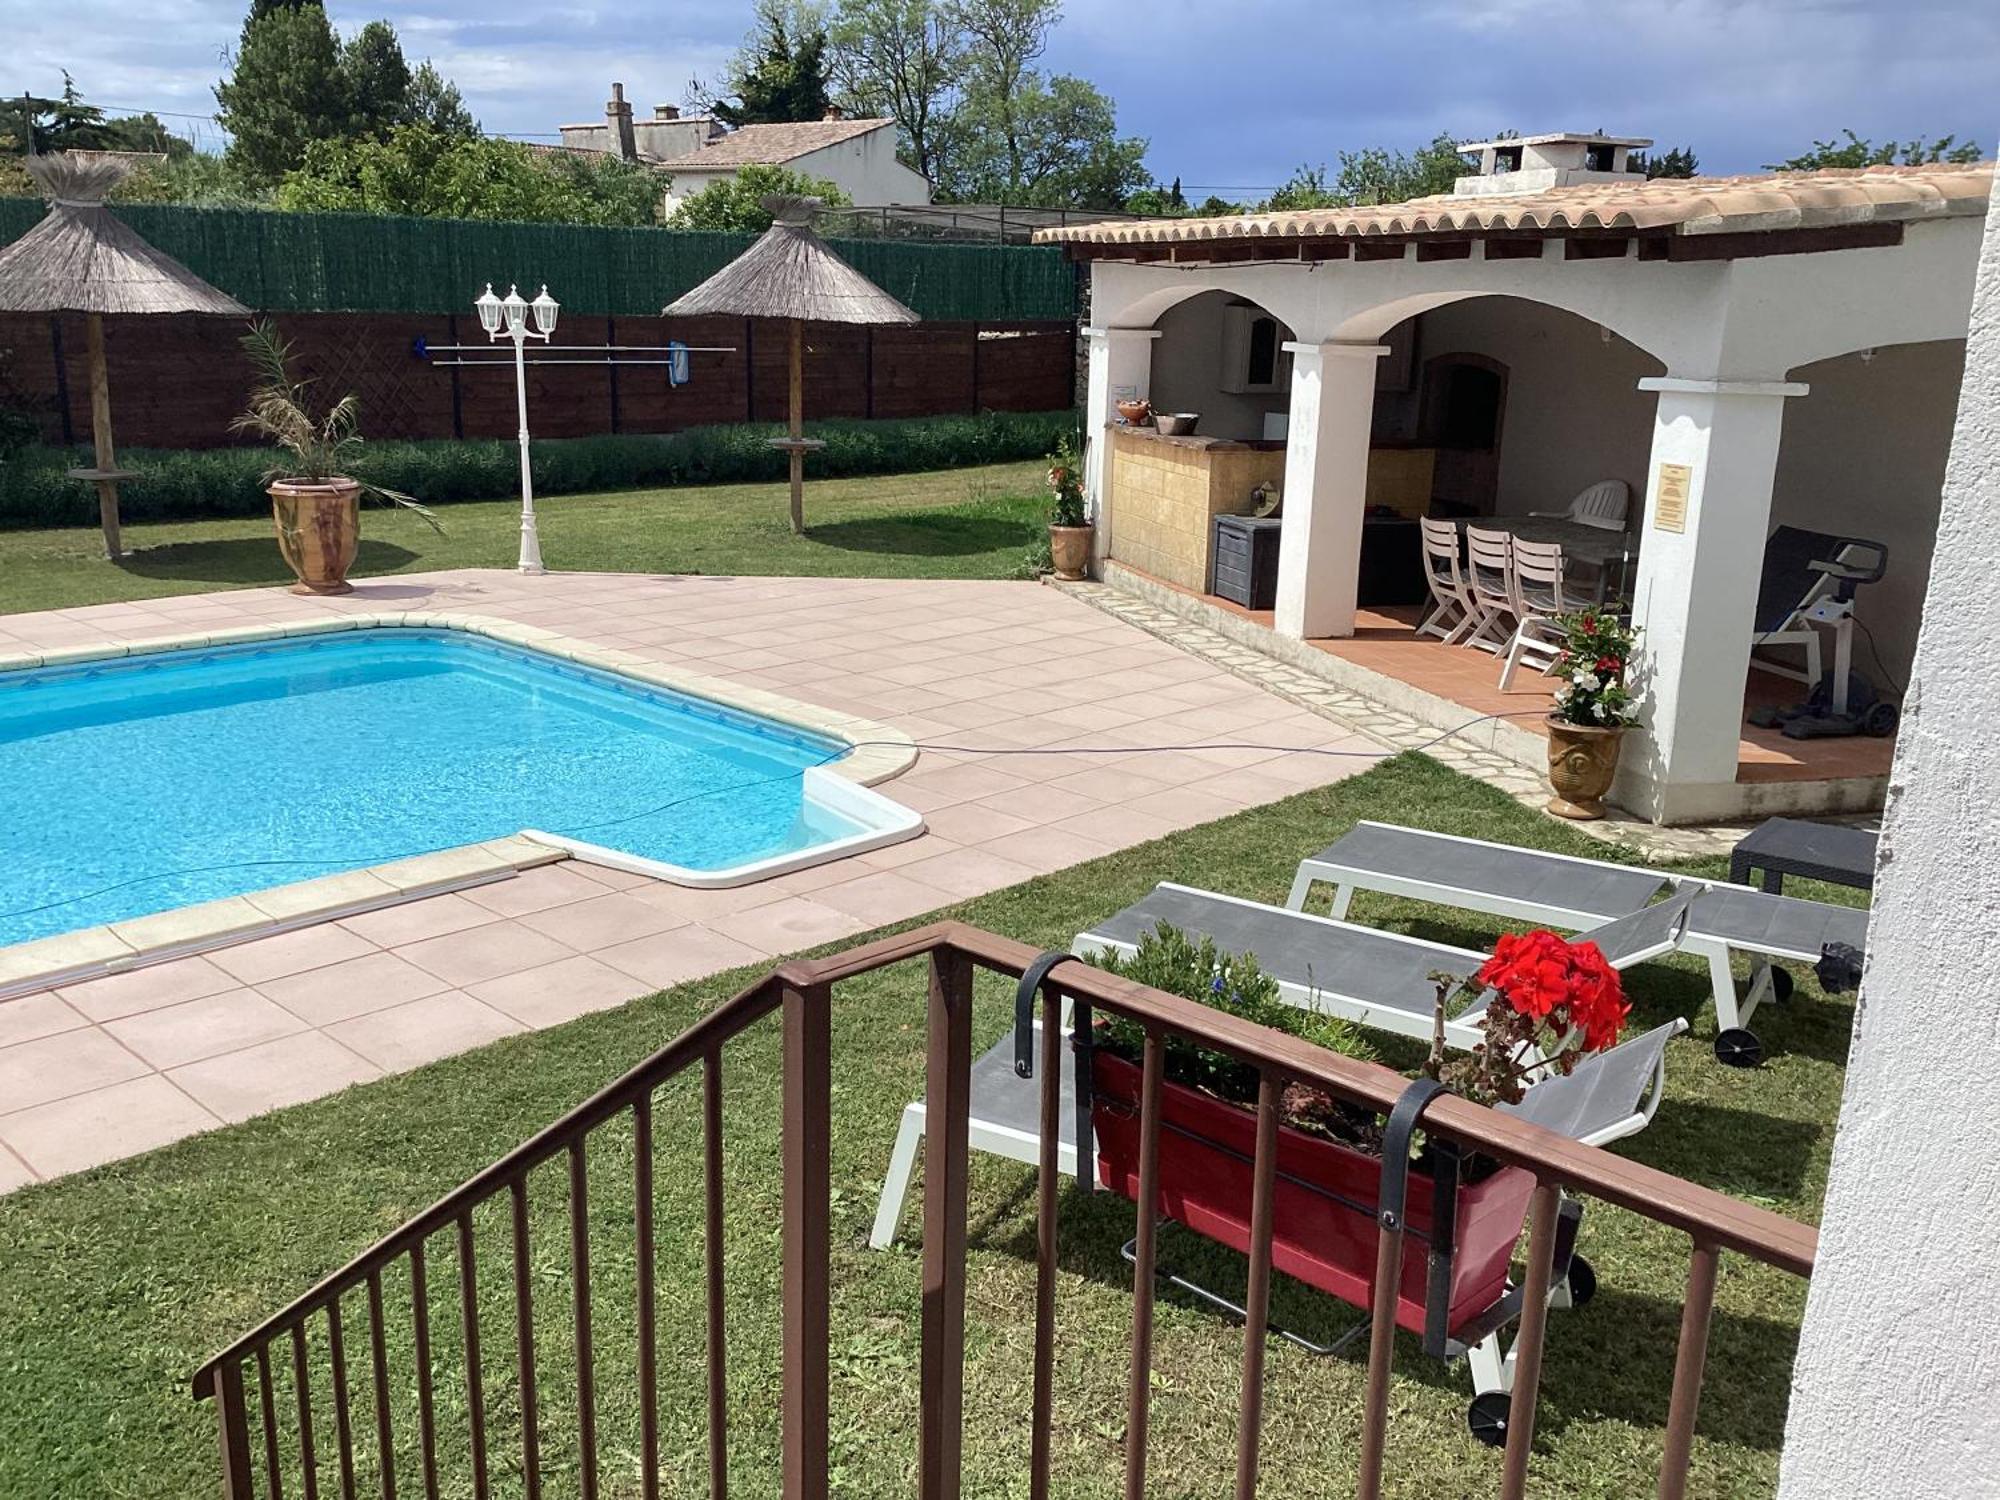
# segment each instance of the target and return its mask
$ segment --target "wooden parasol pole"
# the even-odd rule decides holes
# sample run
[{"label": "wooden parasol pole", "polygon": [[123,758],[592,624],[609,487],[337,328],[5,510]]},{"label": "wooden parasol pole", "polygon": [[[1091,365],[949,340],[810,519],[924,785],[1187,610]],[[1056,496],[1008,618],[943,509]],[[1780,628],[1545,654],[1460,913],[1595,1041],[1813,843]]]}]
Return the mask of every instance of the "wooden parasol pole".
[{"label": "wooden parasol pole", "polygon": [[96,476],[94,480],[100,503],[100,518],[107,558],[115,560],[122,556],[118,484],[114,476],[117,471],[111,422],[108,371],[102,314],[90,313],[87,320],[87,345]]},{"label": "wooden parasol pole", "polygon": [[803,534],[803,321],[794,318],[790,322],[788,431],[789,439],[790,524],[794,534]]}]

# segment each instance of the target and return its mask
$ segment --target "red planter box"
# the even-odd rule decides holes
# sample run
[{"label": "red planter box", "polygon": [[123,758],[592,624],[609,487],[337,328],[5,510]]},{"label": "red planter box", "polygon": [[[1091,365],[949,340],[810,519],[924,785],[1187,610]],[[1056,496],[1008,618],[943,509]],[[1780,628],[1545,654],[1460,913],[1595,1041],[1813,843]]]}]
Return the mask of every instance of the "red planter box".
[{"label": "red planter box", "polygon": [[[1380,1194],[1381,1159],[1332,1141],[1280,1125],[1275,1189],[1273,1266],[1364,1311],[1370,1306],[1379,1232],[1373,1211]],[[1162,1083],[1158,1168],[1160,1212],[1199,1234],[1245,1253],[1249,1252],[1255,1113],[1172,1081]],[[1532,1174],[1511,1166],[1470,1185],[1461,1181],[1457,1196],[1447,1329],[1454,1333],[1500,1300],[1534,1187]],[[1140,1068],[1100,1048],[1093,1052],[1093,1118],[1097,1139],[1099,1182],[1135,1201],[1138,1197]],[[1433,1180],[1413,1167],[1410,1174],[1397,1322],[1409,1332],[1424,1332],[1429,1243],[1433,1210]]]}]

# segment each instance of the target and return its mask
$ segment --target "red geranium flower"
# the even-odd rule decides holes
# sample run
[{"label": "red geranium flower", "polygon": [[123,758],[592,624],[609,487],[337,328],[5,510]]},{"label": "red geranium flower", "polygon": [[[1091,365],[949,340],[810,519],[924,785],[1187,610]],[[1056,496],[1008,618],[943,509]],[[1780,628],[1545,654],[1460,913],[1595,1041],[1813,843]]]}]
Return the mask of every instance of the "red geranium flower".
[{"label": "red geranium flower", "polygon": [[1502,937],[1475,977],[1479,983],[1493,987],[1515,1013],[1549,1025],[1559,1040],[1575,1030],[1581,1034],[1582,1051],[1597,1052],[1614,1045],[1629,1013],[1618,972],[1610,966],[1593,942],[1571,943],[1546,930]]}]

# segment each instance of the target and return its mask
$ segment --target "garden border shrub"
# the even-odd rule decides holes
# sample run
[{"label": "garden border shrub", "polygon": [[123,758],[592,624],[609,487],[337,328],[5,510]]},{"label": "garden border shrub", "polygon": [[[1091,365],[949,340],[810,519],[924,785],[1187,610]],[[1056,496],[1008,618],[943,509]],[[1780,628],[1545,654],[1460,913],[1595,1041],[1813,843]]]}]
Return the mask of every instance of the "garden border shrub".
[{"label": "garden border shrub", "polygon": [[[687,485],[778,481],[786,476],[786,456],[766,441],[784,431],[778,424],[733,424],[658,435],[611,435],[534,441],[532,448],[536,496]],[[1023,460],[1043,456],[1076,427],[1076,413],[1065,410],[1039,413],[994,412],[909,419],[827,421],[809,424],[808,431],[827,445],[808,459],[809,476],[840,477],[917,472]],[[120,462],[142,476],[120,486],[123,520],[137,522],[259,515],[269,511],[262,477],[278,461],[274,449],[169,450],[122,450]],[[370,442],[355,468],[358,476],[433,504],[510,498],[518,493],[518,447],[512,440]],[[95,492],[63,471],[89,461],[87,448],[32,447],[0,463],[0,530],[93,525],[98,514]]]}]

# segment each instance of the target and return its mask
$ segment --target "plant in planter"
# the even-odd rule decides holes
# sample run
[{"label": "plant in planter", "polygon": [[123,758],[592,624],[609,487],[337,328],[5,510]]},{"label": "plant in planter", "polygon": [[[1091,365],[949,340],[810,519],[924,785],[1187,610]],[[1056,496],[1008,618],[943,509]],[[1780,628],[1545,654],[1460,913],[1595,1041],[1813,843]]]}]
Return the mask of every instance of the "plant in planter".
[{"label": "plant in planter", "polygon": [[1584,611],[1555,617],[1554,623],[1564,636],[1564,646],[1551,670],[1562,679],[1549,720],[1549,777],[1554,794],[1546,809],[1558,816],[1582,821],[1604,817],[1602,800],[1614,781],[1623,735],[1637,720],[1638,705],[1626,678],[1639,631],[1611,614]]},{"label": "plant in planter", "polygon": [[[1453,976],[1439,976],[1437,1034],[1422,1073],[1484,1104],[1513,1100],[1543,1072],[1568,1072],[1582,1056],[1614,1045],[1627,1012],[1618,977],[1594,946],[1540,932],[1504,939],[1466,987]],[[1363,1309],[1370,1303],[1378,1234],[1371,1207],[1381,1196],[1383,1120],[1312,1089],[1292,1084],[1283,1092],[1273,1213],[1273,1265],[1308,1284]],[[1429,1248],[1449,1244],[1449,1276],[1443,1292],[1443,1328],[1454,1336],[1488,1313],[1506,1294],[1509,1267],[1535,1185],[1530,1172],[1426,1145],[1411,1168],[1397,1317],[1400,1326],[1422,1334],[1431,1320]],[[1243,1252],[1249,1250],[1257,1084],[1256,1070],[1185,1039],[1168,1037],[1164,1058],[1157,1168],[1161,1212],[1198,1233]],[[1252,957],[1230,957],[1163,924],[1128,959],[1095,961],[1114,972],[1365,1060],[1374,1057],[1365,1035],[1346,1022],[1287,1004]],[[1142,1033],[1135,1024],[1100,1020],[1089,1068],[1100,1180],[1129,1197],[1137,1198]],[[1490,987],[1497,992],[1485,1011],[1485,1040],[1473,1053],[1446,1060],[1441,1022],[1450,1007]]]},{"label": "plant in planter", "polygon": [[351,394],[342,396],[321,414],[314,409],[309,381],[295,380],[291,373],[292,348],[269,319],[255,323],[241,341],[257,374],[247,410],[230,424],[232,431],[254,434],[278,447],[290,460],[263,476],[271,500],[281,554],[298,579],[292,592],[306,594],[340,594],[353,591],[345,576],[358,550],[358,504],[364,494],[413,510],[436,530],[443,530],[433,513],[410,496],[360,480],[346,472],[361,447],[358,400]]},{"label": "plant in planter", "polygon": [[1049,525],[1050,546],[1055,577],[1073,582],[1086,576],[1090,560],[1092,528],[1086,513],[1082,484],[1082,468],[1072,439],[1066,434],[1050,457],[1047,481],[1053,496]]}]

